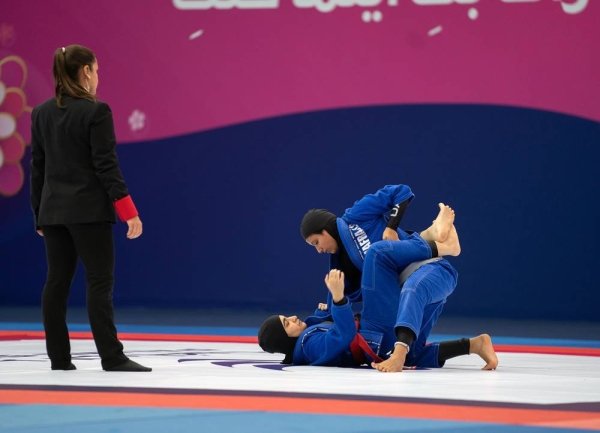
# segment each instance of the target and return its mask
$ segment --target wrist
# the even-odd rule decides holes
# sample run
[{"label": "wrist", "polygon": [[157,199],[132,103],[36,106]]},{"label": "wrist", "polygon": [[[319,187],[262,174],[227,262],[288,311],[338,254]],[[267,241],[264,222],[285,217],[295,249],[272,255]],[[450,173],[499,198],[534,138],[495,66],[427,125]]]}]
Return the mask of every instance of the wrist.
[{"label": "wrist", "polygon": [[342,295],[341,297],[337,298],[334,297],[332,298],[334,305],[338,306],[342,306],[346,304],[348,301],[346,297]]},{"label": "wrist", "polygon": [[124,222],[129,220],[134,217],[138,216],[138,212],[136,208],[130,195],[124,197],[113,202],[114,207],[120,219]]}]

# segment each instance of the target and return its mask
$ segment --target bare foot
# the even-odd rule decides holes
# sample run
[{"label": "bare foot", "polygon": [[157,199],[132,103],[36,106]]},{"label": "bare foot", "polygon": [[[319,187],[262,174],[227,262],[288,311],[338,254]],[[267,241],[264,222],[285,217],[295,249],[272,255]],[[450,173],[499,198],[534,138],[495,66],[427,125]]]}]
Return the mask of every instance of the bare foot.
[{"label": "bare foot", "polygon": [[451,225],[447,238],[444,242],[435,242],[438,249],[438,256],[456,256],[460,255],[461,249],[457,232],[455,226]]},{"label": "bare foot", "polygon": [[440,210],[435,220],[433,221],[431,226],[419,234],[426,240],[429,241],[445,242],[455,219],[455,213],[450,207],[442,203],[438,204]]},{"label": "bare foot", "polygon": [[434,231],[435,241],[442,242],[446,241],[449,234],[451,228],[455,219],[455,213],[452,208],[440,202],[438,205],[440,209],[438,215],[434,221],[432,227]]},{"label": "bare foot", "polygon": [[494,350],[490,336],[487,334],[483,334],[470,339],[470,353],[474,353],[480,356],[487,364],[481,370],[495,370],[498,365],[498,359]]},{"label": "bare foot", "polygon": [[389,358],[379,363],[372,362],[371,364],[372,368],[376,369],[381,372],[401,372],[403,370],[407,352],[404,348],[396,348],[392,354]]}]

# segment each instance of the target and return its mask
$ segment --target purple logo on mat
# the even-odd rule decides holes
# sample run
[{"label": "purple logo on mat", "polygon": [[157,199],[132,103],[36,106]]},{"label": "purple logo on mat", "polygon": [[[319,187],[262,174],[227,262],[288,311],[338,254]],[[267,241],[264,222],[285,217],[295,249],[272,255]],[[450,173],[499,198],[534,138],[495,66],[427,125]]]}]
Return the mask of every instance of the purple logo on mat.
[{"label": "purple logo on mat", "polygon": [[[277,370],[282,370],[290,365],[285,365],[281,364],[277,361],[273,361],[261,359],[255,359],[255,355],[262,352],[243,352],[235,349],[219,348],[179,348],[172,349],[130,350],[126,351],[127,356],[131,358],[139,358],[168,357],[177,359],[177,363],[200,362],[205,362],[216,366],[227,367],[231,368],[237,365],[252,365],[258,368]],[[25,354],[4,354],[0,355],[0,362],[49,362],[47,354],[42,352],[36,352]],[[84,361],[100,359],[96,351],[80,351],[72,353],[72,360]]]}]

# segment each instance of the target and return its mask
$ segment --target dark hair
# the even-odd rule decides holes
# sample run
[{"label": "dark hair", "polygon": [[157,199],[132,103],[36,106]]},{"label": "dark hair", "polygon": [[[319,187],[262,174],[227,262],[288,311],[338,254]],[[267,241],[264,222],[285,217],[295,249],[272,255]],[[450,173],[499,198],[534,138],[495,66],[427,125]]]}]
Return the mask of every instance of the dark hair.
[{"label": "dark hair", "polygon": [[97,101],[97,97],[79,84],[79,76],[81,69],[87,65],[91,68],[96,61],[96,58],[93,52],[87,48],[79,45],[68,45],[70,46],[58,48],[54,54],[53,73],[55,84],[55,96],[58,106],[64,108],[61,95],[64,92],[75,98],[82,98]]},{"label": "dark hair", "polygon": [[302,237],[306,240],[310,235],[322,233],[324,229],[327,229],[330,235],[334,235],[328,227],[329,226],[336,221],[336,216],[332,213],[325,209],[310,209],[304,216],[300,225]]},{"label": "dark hair", "polygon": [[293,364],[293,354],[298,337],[292,337],[288,336],[284,328],[279,315],[273,315],[266,319],[261,326],[258,332],[258,343],[262,350],[271,353],[281,353],[286,355],[281,364]]}]

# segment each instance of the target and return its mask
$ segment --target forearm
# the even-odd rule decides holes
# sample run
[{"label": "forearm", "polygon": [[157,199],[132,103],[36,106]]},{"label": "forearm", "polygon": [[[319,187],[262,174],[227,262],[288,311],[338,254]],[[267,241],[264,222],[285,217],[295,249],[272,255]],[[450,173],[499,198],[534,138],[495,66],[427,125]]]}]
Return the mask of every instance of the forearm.
[{"label": "forearm", "polygon": [[126,185],[119,167],[116,152],[116,145],[107,144],[99,145],[92,149],[93,163],[96,175],[109,197],[113,202],[121,199],[129,195],[128,189]]},{"label": "forearm", "polygon": [[387,227],[393,230],[397,230],[409,204],[411,199],[408,199],[400,203],[395,204],[392,209],[390,214],[390,218],[388,222]]},{"label": "forearm", "polygon": [[331,312],[334,323],[333,329],[330,333],[331,338],[338,342],[343,349],[346,349],[356,334],[356,325],[352,308],[346,297],[342,297],[342,299],[336,303],[333,304],[331,308]]},{"label": "forearm", "polygon": [[356,202],[352,208],[348,209],[344,215],[349,221],[367,221],[384,216],[393,211],[392,208],[398,205],[397,216],[398,225],[408,205],[414,196],[410,188],[406,185],[387,185],[374,194],[368,194]]}]

